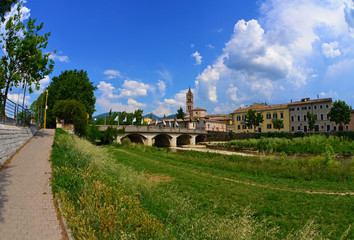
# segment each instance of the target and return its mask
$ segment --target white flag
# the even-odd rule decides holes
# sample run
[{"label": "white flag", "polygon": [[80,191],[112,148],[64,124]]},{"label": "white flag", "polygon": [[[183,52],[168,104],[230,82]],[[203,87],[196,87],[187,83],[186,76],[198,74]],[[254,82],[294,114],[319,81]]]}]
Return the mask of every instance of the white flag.
[{"label": "white flag", "polygon": [[136,118],[134,118],[132,122],[133,123],[137,122],[136,121]]},{"label": "white flag", "polygon": [[171,121],[169,121],[169,127],[171,127]]},{"label": "white flag", "polygon": [[127,122],[127,115],[124,120],[123,121],[123,122]]},{"label": "white flag", "polygon": [[156,119],[155,125],[159,124],[158,123],[158,119]]},{"label": "white flag", "polygon": [[149,120],[148,123],[149,126],[151,124],[151,120]]},{"label": "white flag", "polygon": [[175,126],[178,127],[179,126],[178,122],[175,122]]},{"label": "white flag", "polygon": [[144,121],[143,117],[141,120],[141,125],[143,125]]},{"label": "white flag", "polygon": [[119,119],[118,114],[115,119],[114,120],[114,121],[118,121]]},{"label": "white flag", "polygon": [[166,123],[163,119],[163,125],[166,126]]}]

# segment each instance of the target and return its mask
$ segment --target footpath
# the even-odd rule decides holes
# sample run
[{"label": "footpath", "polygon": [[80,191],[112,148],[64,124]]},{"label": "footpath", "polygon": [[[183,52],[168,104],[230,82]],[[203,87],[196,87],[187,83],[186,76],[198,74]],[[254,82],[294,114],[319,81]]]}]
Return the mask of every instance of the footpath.
[{"label": "footpath", "polygon": [[54,204],[52,192],[50,185],[51,171],[51,165],[49,159],[51,152],[51,148],[54,138],[54,130],[48,129],[42,129],[19,151],[13,157],[8,165],[0,171],[0,240],[15,240],[19,239],[48,240],[66,239],[66,235],[61,227]]}]

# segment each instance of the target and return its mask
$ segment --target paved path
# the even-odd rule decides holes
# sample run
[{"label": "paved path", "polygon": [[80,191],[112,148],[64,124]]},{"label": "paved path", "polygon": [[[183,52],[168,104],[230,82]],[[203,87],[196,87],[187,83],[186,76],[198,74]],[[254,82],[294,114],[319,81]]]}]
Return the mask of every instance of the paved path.
[{"label": "paved path", "polygon": [[15,155],[8,166],[0,172],[0,240],[6,240],[19,239],[23,240],[27,239],[40,240],[63,239],[62,231],[53,202],[53,197],[50,185],[51,169],[51,165],[48,160],[50,155],[54,136],[54,130],[47,130],[40,130],[35,137],[31,140]]}]

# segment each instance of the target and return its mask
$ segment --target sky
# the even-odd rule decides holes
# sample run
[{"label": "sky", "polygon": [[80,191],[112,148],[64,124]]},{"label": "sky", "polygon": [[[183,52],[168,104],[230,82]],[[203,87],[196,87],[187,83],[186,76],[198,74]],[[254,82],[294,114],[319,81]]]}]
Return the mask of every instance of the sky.
[{"label": "sky", "polygon": [[[24,18],[32,17],[45,24],[43,32],[52,32],[46,52],[58,52],[51,57],[55,60],[55,71],[41,81],[41,90],[26,96],[27,105],[37,99],[38,95],[50,82],[53,77],[66,70],[81,69],[87,71],[89,78],[97,88],[96,95],[96,115],[110,110],[131,112],[138,108],[143,109],[145,114],[152,112],[158,116],[174,114],[180,106],[185,109],[185,94],[190,86],[194,94],[194,106],[206,109],[209,114],[233,112],[235,109],[256,103],[276,104],[297,101],[304,97],[341,99],[354,106],[354,4],[352,0],[216,0],[181,0],[177,1],[161,0],[135,0],[131,1],[109,0],[94,1],[88,0],[62,1],[28,0],[24,5]],[[17,100],[20,89],[14,89],[11,93],[10,98]]]}]

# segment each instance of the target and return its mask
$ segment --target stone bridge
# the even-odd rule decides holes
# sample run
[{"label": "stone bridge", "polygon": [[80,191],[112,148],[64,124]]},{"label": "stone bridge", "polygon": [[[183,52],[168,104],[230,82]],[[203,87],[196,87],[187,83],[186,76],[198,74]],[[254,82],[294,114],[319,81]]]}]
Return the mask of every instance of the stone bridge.
[{"label": "stone bridge", "polygon": [[105,130],[109,127],[112,127],[120,129],[125,128],[125,135],[118,135],[117,142],[121,142],[125,138],[130,138],[131,142],[138,143],[151,146],[153,145],[159,147],[174,147],[182,145],[194,145],[199,142],[206,141],[207,130],[191,129],[179,127],[147,126],[128,126],[106,125],[100,125],[100,130]]}]

